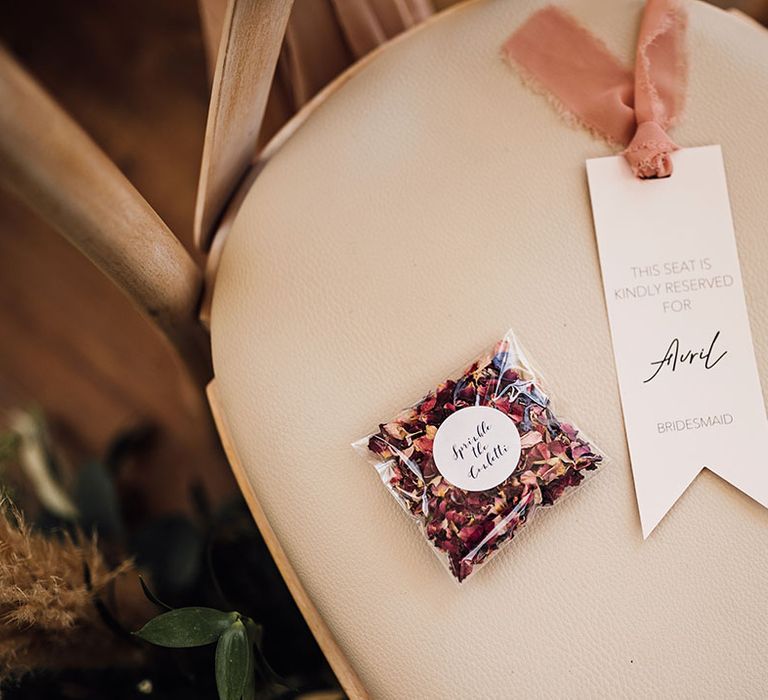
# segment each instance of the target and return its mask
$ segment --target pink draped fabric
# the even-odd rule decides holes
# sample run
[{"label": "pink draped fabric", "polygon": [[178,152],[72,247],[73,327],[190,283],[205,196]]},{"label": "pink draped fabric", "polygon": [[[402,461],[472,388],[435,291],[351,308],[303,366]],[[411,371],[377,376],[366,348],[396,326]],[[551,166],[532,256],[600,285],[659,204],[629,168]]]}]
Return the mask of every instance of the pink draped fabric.
[{"label": "pink draped fabric", "polygon": [[679,148],[666,133],[682,113],[686,83],[684,40],[686,21],[685,13],[677,0],[647,0],[640,25],[634,71],[627,69],[609,51],[604,44],[561,9],[550,5],[535,13],[508,39],[503,48],[504,54],[528,81],[551,95],[563,115],[611,143],[627,146],[623,153],[636,176],[642,178],[667,177],[672,173],[671,153]]}]

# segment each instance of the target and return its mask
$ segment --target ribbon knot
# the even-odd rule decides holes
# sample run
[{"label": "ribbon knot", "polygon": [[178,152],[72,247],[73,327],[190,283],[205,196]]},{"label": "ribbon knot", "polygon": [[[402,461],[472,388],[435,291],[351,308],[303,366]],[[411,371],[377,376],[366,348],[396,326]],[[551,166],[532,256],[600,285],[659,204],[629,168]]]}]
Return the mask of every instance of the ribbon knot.
[{"label": "ribbon knot", "polygon": [[632,140],[623,153],[636,177],[644,179],[669,177],[673,171],[671,153],[679,149],[657,122],[653,121],[648,121],[639,124]]},{"label": "ribbon knot", "polygon": [[634,71],[628,70],[611,54],[603,43],[560,8],[548,6],[533,14],[505,43],[503,50],[509,61],[518,68],[524,79],[549,94],[561,114],[611,143],[625,146],[623,153],[637,178],[663,178],[672,175],[672,153],[679,148],[665,132],[681,115],[684,100],[686,71],[684,45],[686,17],[679,0],[647,0],[639,28]]}]

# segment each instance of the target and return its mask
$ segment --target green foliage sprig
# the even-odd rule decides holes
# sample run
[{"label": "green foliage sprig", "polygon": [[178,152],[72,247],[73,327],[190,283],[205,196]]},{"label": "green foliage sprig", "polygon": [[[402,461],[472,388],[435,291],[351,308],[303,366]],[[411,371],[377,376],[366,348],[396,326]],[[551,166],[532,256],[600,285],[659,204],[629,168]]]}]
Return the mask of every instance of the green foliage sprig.
[{"label": "green foliage sprig", "polygon": [[[215,662],[215,679],[220,700],[257,700],[261,698],[282,696],[291,689],[284,685],[265,660],[261,648],[264,629],[247,616],[235,611],[226,612],[207,607],[188,607],[173,609],[161,602],[140,578],[143,590],[151,601],[166,611],[147,622],[135,635],[147,642],[158,646],[177,649],[199,647],[216,643]],[[268,684],[257,696],[256,685],[256,673]]]},{"label": "green foliage sprig", "polygon": [[[162,613],[145,624],[136,634],[139,638],[158,646],[173,648],[188,648],[208,645],[216,643],[215,666],[216,683],[220,700],[256,700],[255,672],[257,667],[257,659],[255,651],[261,645],[261,629],[252,619],[237,612],[226,612],[204,607],[185,607]],[[259,658],[259,665],[263,667],[263,659]]]}]

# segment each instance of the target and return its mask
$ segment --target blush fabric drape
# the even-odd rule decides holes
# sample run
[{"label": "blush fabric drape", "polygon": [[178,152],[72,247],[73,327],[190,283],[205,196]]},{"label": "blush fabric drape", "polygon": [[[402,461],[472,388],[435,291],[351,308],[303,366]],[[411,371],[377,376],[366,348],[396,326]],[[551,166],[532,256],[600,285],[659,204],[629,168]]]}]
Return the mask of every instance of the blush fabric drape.
[{"label": "blush fabric drape", "polygon": [[683,109],[686,81],[685,35],[686,15],[678,0],[647,0],[639,28],[634,70],[625,67],[612,55],[601,41],[560,8],[551,5],[533,14],[504,44],[503,54],[520,72],[523,77],[550,95],[562,114],[609,142],[625,146],[623,153],[636,176],[642,178],[666,177],[672,174],[671,153],[679,148],[665,132],[679,119]]}]

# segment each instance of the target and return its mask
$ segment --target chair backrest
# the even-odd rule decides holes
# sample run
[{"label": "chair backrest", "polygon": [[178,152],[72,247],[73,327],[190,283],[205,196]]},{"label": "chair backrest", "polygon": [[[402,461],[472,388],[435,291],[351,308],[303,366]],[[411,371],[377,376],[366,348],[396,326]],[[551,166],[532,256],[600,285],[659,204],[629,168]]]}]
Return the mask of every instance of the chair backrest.
[{"label": "chair backrest", "polygon": [[195,243],[203,250],[207,249],[216,225],[229,199],[252,163],[280,48],[294,0],[231,0],[223,23],[207,123],[195,216]]},{"label": "chair backrest", "polygon": [[[186,250],[143,197],[95,143],[20,66],[7,51],[0,47],[0,185],[16,195],[82,252],[127,295],[172,344],[197,382],[205,384],[211,375],[209,340],[197,317],[202,293],[202,274]],[[292,0],[230,0],[224,20],[207,126],[196,213],[196,243],[205,250],[221,212],[252,161],[269,90]]]}]

